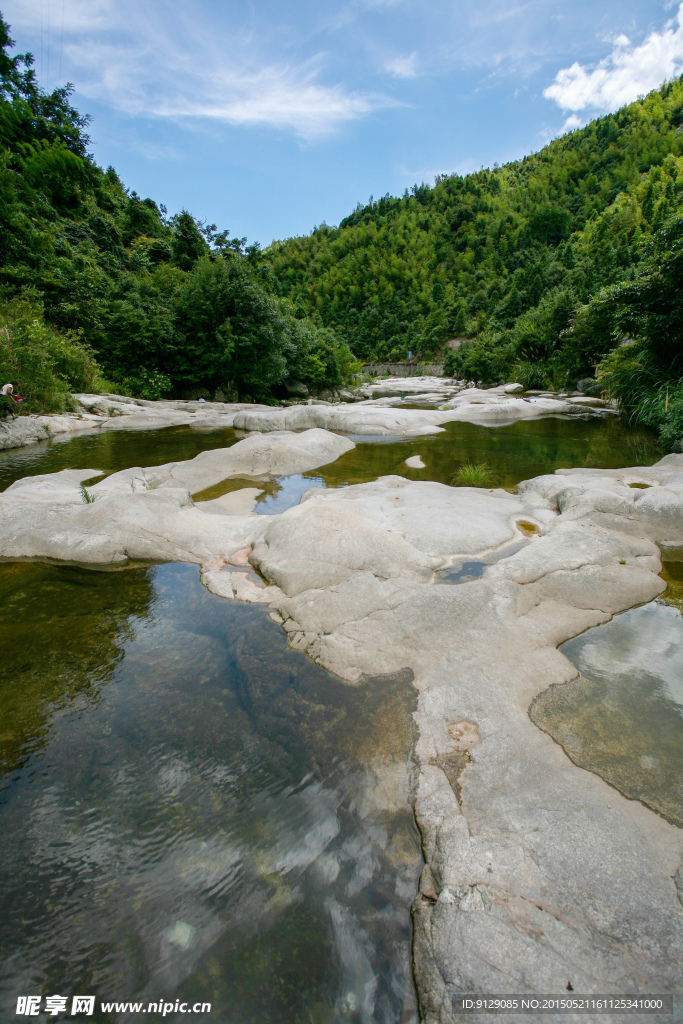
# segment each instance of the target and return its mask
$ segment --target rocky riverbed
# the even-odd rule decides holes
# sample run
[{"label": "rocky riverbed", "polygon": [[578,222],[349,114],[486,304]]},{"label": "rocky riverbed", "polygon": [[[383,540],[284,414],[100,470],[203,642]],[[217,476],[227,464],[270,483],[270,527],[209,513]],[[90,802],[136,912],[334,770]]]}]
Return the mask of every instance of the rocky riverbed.
[{"label": "rocky riverbed", "polygon": [[[74,394],[75,411],[71,414],[22,416],[0,422],[0,450],[17,448],[62,436],[93,430],[137,431],[187,425],[198,430],[234,428],[247,431],[300,430],[315,427],[355,434],[373,433],[410,436],[440,431],[445,423],[456,421],[495,426],[551,416],[611,416],[618,412],[609,402],[575,393],[571,395],[546,392],[523,393],[522,385],[512,384],[486,390],[465,386],[464,381],[425,378],[392,378],[360,387],[351,392],[329,393],[332,401],[311,398],[285,403],[284,407],[237,403],[169,400],[150,401],[112,394],[100,395]],[[425,408],[401,408],[418,403]]]},{"label": "rocky riverbed", "polygon": [[[411,669],[418,694],[415,807],[426,863],[413,905],[413,958],[422,1021],[429,1024],[454,1022],[453,997],[460,992],[670,992],[680,989],[683,972],[683,834],[674,825],[579,767],[529,719],[529,706],[542,691],[575,678],[577,670],[556,648],[566,640],[662,593],[661,548],[683,546],[683,456],[670,454],[653,466],[611,470],[564,470],[520,483],[517,494],[389,477],[345,488],[307,491],[299,504],[278,515],[258,516],[249,511],[255,495],[239,491],[196,504],[191,497],[225,479],[301,472],[335,461],[355,443],[318,426],[318,418],[337,429],[340,415],[351,433],[362,423],[393,433],[439,429],[439,417],[478,407],[470,401],[447,412],[360,406],[309,406],[229,412],[235,426],[256,431],[230,448],[203,453],[188,462],[125,470],[94,484],[97,467],[19,479],[0,496],[0,553],[6,558],[46,558],[104,565],[142,559],[199,563],[203,584],[222,597],[266,604],[293,646],[352,686],[365,677]],[[436,586],[437,574],[476,556],[482,560],[507,548],[515,552],[484,565],[480,576],[456,586]],[[500,393],[478,408],[533,407]]]}]

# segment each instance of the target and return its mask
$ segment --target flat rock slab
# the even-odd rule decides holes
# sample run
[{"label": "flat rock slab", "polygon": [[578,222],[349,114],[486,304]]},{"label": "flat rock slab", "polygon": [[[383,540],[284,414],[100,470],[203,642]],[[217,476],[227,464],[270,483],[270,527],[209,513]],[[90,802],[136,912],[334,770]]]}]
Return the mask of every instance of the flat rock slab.
[{"label": "flat rock slab", "polygon": [[107,494],[134,492],[159,488],[178,487],[197,493],[234,476],[278,476],[305,472],[332,462],[354,447],[352,440],[318,429],[309,429],[300,433],[286,432],[274,432],[265,437],[258,434],[244,439],[228,448],[210,450],[201,453],[192,460],[166,464],[149,469],[134,467],[114,474],[92,489],[95,497]]},{"label": "flat rock slab", "polygon": [[[299,505],[275,516],[235,515],[194,505],[190,492],[221,475],[295,471],[336,458],[352,442],[314,427],[303,434],[256,433],[238,444],[187,462],[115,474],[88,491],[96,500],[84,504],[80,484],[92,470],[63,472],[19,481],[0,496],[0,553],[6,557],[48,557],[95,562],[121,562],[128,558],[182,559],[201,563],[203,583],[226,598],[264,602],[282,624],[291,645],[352,684],[362,677],[412,668],[418,693],[415,809],[426,864],[413,905],[415,975],[423,1024],[456,1024],[453,997],[460,992],[503,993],[581,993],[683,993],[683,833],[641,804],[623,797],[598,777],[573,765],[559,745],[533,725],[527,711],[536,694],[577,674],[556,646],[628,607],[651,600],[663,591],[659,546],[683,543],[683,456],[668,456],[654,466],[608,471],[564,470],[523,483],[518,494],[385,477],[356,487],[307,490]],[[435,573],[464,555],[486,554],[522,536],[520,524],[531,521],[539,530],[520,551],[487,567],[481,578],[454,586],[434,586]],[[249,574],[249,565],[259,569],[269,586]],[[314,407],[285,410],[300,415]],[[389,418],[396,411],[370,410]]]}]

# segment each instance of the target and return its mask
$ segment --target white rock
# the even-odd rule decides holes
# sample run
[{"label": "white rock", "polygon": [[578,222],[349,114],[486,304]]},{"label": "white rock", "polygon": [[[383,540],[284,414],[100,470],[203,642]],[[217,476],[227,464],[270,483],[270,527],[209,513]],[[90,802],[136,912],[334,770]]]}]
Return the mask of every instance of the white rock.
[{"label": "white rock", "polygon": [[96,498],[106,494],[135,492],[159,488],[182,487],[194,494],[215,485],[230,477],[280,475],[305,472],[331,462],[354,447],[353,441],[317,428],[298,433],[277,432],[265,437],[257,434],[242,440],[230,447],[202,452],[192,460],[176,463],[170,463],[148,469],[136,467],[114,474],[92,489]]},{"label": "white rock", "polygon": [[199,502],[195,505],[199,510],[213,514],[234,515],[246,515],[254,510],[258,497],[263,493],[263,489],[255,488],[242,488],[238,490],[230,492],[216,498]]}]

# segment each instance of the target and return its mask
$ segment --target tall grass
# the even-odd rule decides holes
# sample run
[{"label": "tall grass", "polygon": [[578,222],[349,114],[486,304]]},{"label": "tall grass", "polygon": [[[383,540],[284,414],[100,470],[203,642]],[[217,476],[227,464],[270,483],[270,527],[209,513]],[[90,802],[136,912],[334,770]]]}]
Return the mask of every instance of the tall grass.
[{"label": "tall grass", "polygon": [[622,350],[605,359],[599,371],[600,382],[609,389],[611,397],[615,398],[628,422],[656,429],[665,445],[683,441],[683,378],[642,361],[637,354],[631,357]]},{"label": "tall grass", "polygon": [[494,478],[494,474],[486,462],[473,464],[473,463],[463,464],[458,471],[453,482],[455,486],[490,487]]},{"label": "tall grass", "polygon": [[525,390],[544,390],[552,386],[552,383],[549,375],[539,363],[523,362],[518,363],[513,372],[513,376],[515,381],[522,384]]}]

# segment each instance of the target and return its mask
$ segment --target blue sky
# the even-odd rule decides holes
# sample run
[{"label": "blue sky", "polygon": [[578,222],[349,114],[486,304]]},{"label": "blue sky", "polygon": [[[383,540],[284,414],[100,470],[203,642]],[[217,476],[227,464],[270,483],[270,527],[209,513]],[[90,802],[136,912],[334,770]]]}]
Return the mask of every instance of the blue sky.
[{"label": "blue sky", "polygon": [[75,85],[74,105],[92,115],[92,152],[101,165],[113,164],[127,186],[166,205],[171,213],[184,207],[202,219],[266,245],[273,239],[306,233],[317,223],[334,224],[371,195],[393,194],[439,173],[465,172],[513,159],[535,150],[556,135],[631,100],[683,70],[683,3],[647,0],[277,0],[0,0],[19,50],[33,51],[40,83],[47,89],[71,80]]}]

